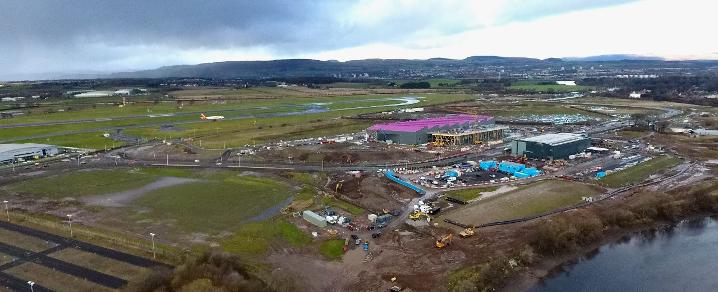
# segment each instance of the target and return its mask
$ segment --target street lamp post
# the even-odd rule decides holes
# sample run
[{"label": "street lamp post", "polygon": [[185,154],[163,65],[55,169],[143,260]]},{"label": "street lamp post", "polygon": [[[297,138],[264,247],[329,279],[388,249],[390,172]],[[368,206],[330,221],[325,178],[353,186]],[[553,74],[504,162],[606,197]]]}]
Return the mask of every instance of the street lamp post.
[{"label": "street lamp post", "polygon": [[36,282],[30,281],[27,282],[30,287],[31,291],[32,292],[34,292],[34,287],[33,287],[35,283]]},{"label": "street lamp post", "polygon": [[156,259],[156,257],[155,244],[154,239],[156,234],[154,233],[149,233],[151,237],[152,243],[152,249],[153,255],[153,259]]},{"label": "street lamp post", "polygon": [[70,232],[70,236],[73,237],[72,222],[72,214],[68,214],[66,215],[68,218],[69,228]]},{"label": "street lamp post", "polygon": [[4,200],[3,203],[4,203],[7,217],[7,221],[10,222],[9,210],[8,203],[9,205],[9,201],[8,200]]}]

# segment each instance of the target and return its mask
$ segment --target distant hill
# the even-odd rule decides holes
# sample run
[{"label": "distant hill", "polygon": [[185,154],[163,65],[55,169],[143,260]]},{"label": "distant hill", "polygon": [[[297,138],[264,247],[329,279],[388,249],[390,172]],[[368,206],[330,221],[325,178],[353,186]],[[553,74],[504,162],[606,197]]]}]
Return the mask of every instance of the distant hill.
[{"label": "distant hill", "polygon": [[627,54],[609,54],[607,55],[602,55],[583,57],[572,57],[562,58],[562,60],[567,61],[601,62],[608,61],[662,61],[666,59],[658,57],[646,56]]},{"label": "distant hill", "polygon": [[599,63],[604,68],[619,68],[638,69],[650,67],[685,67],[706,66],[699,61],[665,61],[659,58],[630,55],[605,55],[583,58],[556,58],[540,59],[519,57],[475,56],[459,59],[435,58],[424,60],[400,59],[369,59],[340,62],[335,60],[325,61],[309,59],[288,59],[265,61],[231,61],[190,65],[165,66],[156,69],[130,72],[115,73],[105,76],[111,78],[170,78],[175,77],[186,78],[190,77],[224,79],[240,78],[246,79],[310,77],[368,78],[387,78],[414,79],[430,77],[445,77],[470,78],[495,75],[497,71],[516,72],[526,72],[526,70],[542,70],[550,67],[577,66],[590,67]]}]

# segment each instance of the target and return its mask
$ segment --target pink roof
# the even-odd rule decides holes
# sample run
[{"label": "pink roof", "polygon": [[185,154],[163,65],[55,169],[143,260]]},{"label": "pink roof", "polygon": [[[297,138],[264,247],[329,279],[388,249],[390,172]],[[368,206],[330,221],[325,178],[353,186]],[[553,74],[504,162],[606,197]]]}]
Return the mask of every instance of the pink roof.
[{"label": "pink roof", "polygon": [[490,121],[493,117],[482,115],[469,115],[463,114],[461,115],[451,115],[439,118],[431,118],[419,120],[397,122],[382,124],[376,124],[369,128],[370,131],[378,131],[382,130],[387,131],[412,132],[417,132],[424,129],[438,127],[442,127],[460,125],[472,122],[483,122]]}]

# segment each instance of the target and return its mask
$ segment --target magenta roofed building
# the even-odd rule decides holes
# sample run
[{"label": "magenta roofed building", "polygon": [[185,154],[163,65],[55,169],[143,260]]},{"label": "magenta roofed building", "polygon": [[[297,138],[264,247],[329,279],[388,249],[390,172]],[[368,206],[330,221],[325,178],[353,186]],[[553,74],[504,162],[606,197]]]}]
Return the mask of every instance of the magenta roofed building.
[{"label": "magenta roofed building", "polygon": [[445,132],[466,130],[487,125],[493,124],[493,117],[482,115],[474,115],[460,114],[458,115],[452,115],[436,118],[430,118],[418,120],[394,122],[374,125],[368,129],[369,135],[376,140],[401,144],[424,144],[428,143],[433,132]]}]

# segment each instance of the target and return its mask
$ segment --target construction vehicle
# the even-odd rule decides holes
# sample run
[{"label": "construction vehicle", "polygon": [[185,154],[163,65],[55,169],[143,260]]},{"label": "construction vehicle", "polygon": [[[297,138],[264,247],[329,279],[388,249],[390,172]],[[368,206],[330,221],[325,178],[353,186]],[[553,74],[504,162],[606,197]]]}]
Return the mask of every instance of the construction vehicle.
[{"label": "construction vehicle", "polygon": [[419,220],[423,218],[429,218],[429,216],[425,213],[418,210],[417,210],[410,212],[409,218],[413,220]]},{"label": "construction vehicle", "polygon": [[435,245],[436,248],[441,248],[439,249],[446,247],[451,241],[453,237],[453,234],[450,233],[445,235],[436,240]]},{"label": "construction vehicle", "polygon": [[473,227],[469,227],[463,230],[459,233],[460,237],[465,238],[471,237],[471,236],[475,235],[475,232]]}]

